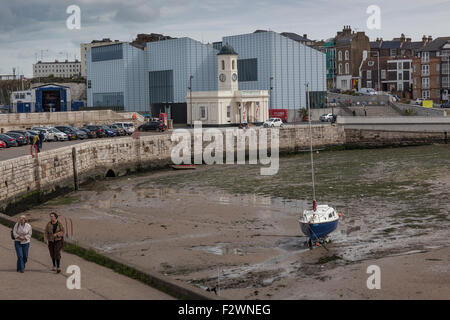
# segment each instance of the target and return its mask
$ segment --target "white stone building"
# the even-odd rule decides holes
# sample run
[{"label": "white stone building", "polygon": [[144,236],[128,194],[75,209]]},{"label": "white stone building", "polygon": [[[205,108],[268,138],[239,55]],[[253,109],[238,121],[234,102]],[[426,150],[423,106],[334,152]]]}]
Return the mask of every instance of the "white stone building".
[{"label": "white stone building", "polygon": [[54,77],[65,78],[71,78],[74,76],[81,76],[81,64],[79,60],[71,61],[65,60],[64,62],[60,62],[56,59],[55,62],[45,62],[39,61],[33,65],[33,78],[43,77],[47,77],[52,74]]},{"label": "white stone building", "polygon": [[201,121],[203,125],[223,126],[228,125],[234,125],[244,123],[262,123],[269,118],[269,94],[267,90],[238,90],[238,69],[237,65],[238,55],[231,46],[225,44],[217,55],[218,63],[218,91],[200,91],[188,92],[186,97],[187,105],[187,122],[191,124],[196,121]]}]

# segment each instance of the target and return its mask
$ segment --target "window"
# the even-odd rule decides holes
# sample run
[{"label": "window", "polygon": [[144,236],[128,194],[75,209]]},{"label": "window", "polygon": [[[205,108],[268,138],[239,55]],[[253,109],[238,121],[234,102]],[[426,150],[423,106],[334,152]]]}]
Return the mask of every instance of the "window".
[{"label": "window", "polygon": [[429,61],[429,52],[422,52],[422,62],[424,63],[428,63]]},{"label": "window", "polygon": [[200,106],[200,119],[203,120],[207,120],[207,108],[204,106]]},{"label": "window", "polygon": [[222,70],[225,70],[225,62],[223,59],[221,62],[222,66]]},{"label": "window", "polygon": [[235,70],[235,60],[232,60],[232,70]]},{"label": "window", "polygon": [[413,71],[415,74],[416,70],[416,65],[414,65],[413,67]]},{"label": "window", "polygon": [[367,88],[372,88],[372,81],[367,81]]},{"label": "window", "polygon": [[369,61],[368,64],[369,68],[370,67],[374,66],[374,61]]},{"label": "window", "polygon": [[227,119],[230,119],[231,117],[231,106],[227,106]]},{"label": "window", "polygon": [[429,78],[422,78],[422,88],[428,89],[429,87]]},{"label": "window", "polygon": [[422,93],[422,98],[426,100],[428,100],[430,97],[430,91],[428,90],[423,90]]},{"label": "window", "polygon": [[91,88],[91,80],[88,80],[88,88]]},{"label": "window", "polygon": [[440,66],[438,63],[436,66],[436,71],[439,72],[440,70]]},{"label": "window", "polygon": [[159,103],[165,103],[174,101],[173,76],[173,70],[167,70],[163,71],[157,71],[149,72],[149,88],[150,104]]},{"label": "window", "polygon": [[349,63],[346,63],[345,66],[345,73],[348,74],[349,74]]},{"label": "window", "polygon": [[429,75],[429,65],[422,65],[422,76],[425,76]]},{"label": "window", "polygon": [[238,70],[238,78],[240,82],[253,81],[258,81],[258,66],[257,59],[245,59],[241,60],[238,60],[237,64]]},{"label": "window", "polygon": [[381,79],[386,79],[386,70],[381,70]]},{"label": "window", "polygon": [[397,54],[397,49],[391,49],[391,57],[395,57]]},{"label": "window", "polygon": [[117,44],[119,45],[111,45],[92,48],[91,52],[92,58],[92,62],[102,61],[113,60],[122,59],[123,57],[123,53],[122,44]]},{"label": "window", "polygon": [[370,79],[368,80],[372,79],[372,74],[371,70],[368,70],[367,73],[367,79]]},{"label": "window", "polygon": [[398,91],[403,91],[403,83],[398,83]]},{"label": "window", "polygon": [[338,70],[339,68],[338,73],[341,74],[342,74],[342,64],[339,64],[339,66]]},{"label": "window", "polygon": [[342,51],[338,51],[338,60],[341,61],[342,59]]},{"label": "window", "polygon": [[349,52],[347,49],[345,52],[345,60],[349,60]]},{"label": "window", "polygon": [[112,93],[94,93],[93,96],[93,101],[94,107],[110,107],[119,106],[123,107],[124,103],[123,92],[116,92]]},{"label": "window", "polygon": [[403,76],[401,72],[399,73],[398,74],[398,80],[403,80]]},{"label": "window", "polygon": [[401,70],[402,70],[402,63],[400,62],[398,62],[398,69]]}]

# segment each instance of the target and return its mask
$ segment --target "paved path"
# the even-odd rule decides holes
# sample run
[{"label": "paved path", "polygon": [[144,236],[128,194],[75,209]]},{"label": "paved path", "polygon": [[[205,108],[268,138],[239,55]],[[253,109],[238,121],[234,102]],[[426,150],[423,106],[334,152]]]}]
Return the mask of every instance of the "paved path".
[{"label": "paved path", "polygon": [[[39,299],[55,299],[66,300],[75,299],[96,300],[100,299],[105,300],[113,299],[117,300],[126,299],[137,300],[141,299],[152,300],[174,299],[167,295],[139,282],[116,273],[108,269],[82,259],[76,256],[62,252],[62,273],[56,274],[50,270],[51,262],[47,248],[45,244],[34,239],[31,241],[29,259],[25,273],[16,273],[16,255],[10,235],[10,230],[1,224],[0,226],[0,300]],[[69,265],[78,265],[81,270],[81,290],[69,290],[66,286],[66,282],[69,275],[64,273]]]}]

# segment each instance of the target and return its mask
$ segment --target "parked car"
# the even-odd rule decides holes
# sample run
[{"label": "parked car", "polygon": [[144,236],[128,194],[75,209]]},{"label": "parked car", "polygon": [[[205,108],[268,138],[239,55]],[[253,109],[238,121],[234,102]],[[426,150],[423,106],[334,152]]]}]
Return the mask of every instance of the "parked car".
[{"label": "parked car", "polygon": [[341,90],[337,88],[332,88],[334,89],[330,89],[329,92],[334,93],[341,93]]},{"label": "parked car", "polygon": [[28,144],[26,136],[22,134],[10,131],[6,133],[10,137],[15,139],[19,147],[20,146]]},{"label": "parked car", "polygon": [[68,137],[66,133],[62,132],[55,128],[50,128],[48,129],[51,134],[53,134],[53,135],[55,139],[54,141],[67,141],[68,139]]},{"label": "parked car", "polygon": [[447,101],[441,104],[441,108],[450,108],[450,101]]},{"label": "parked car", "polygon": [[151,130],[160,131],[164,131],[168,128],[167,127],[162,121],[150,121],[138,127],[138,131],[153,131]]},{"label": "parked car", "polygon": [[11,147],[15,147],[19,145],[18,144],[16,140],[10,136],[9,136],[5,134],[0,134],[0,141],[1,139],[4,143],[5,142],[7,148]]},{"label": "parked car", "polygon": [[0,140],[0,149],[5,148],[6,148],[6,143],[4,141]]},{"label": "parked car", "polygon": [[128,135],[131,135],[135,130],[134,124],[133,123],[123,122],[118,122],[120,123],[115,123],[112,125],[116,125],[124,129]]},{"label": "parked car", "polygon": [[111,128],[116,134],[116,136],[123,136],[127,135],[126,130],[116,125],[111,125],[107,127]]},{"label": "parked car", "polygon": [[69,140],[73,140],[80,139],[80,140],[87,139],[88,137],[87,133],[84,131],[79,130],[71,126],[56,126],[55,128],[64,133],[67,134]]},{"label": "parked car", "polygon": [[39,132],[43,132],[44,136],[44,141],[57,141],[57,139],[54,135],[54,134],[49,132],[48,128],[44,127],[32,127],[31,130]]},{"label": "parked car", "polygon": [[116,134],[115,130],[110,128],[109,126],[104,125],[102,126],[101,127],[108,137],[112,137],[116,136]]},{"label": "parked car", "polygon": [[422,106],[422,104],[424,100],[423,98],[417,98],[415,102],[416,105],[418,105]]},{"label": "parked car", "polygon": [[26,130],[11,130],[10,132],[18,133],[24,135],[26,138],[27,144],[31,144],[32,142],[32,141],[34,134],[33,134]]},{"label": "parked car", "polygon": [[324,114],[319,117],[319,120],[322,122],[332,122],[333,120],[333,114],[331,113],[327,113],[329,114]]},{"label": "parked car", "polygon": [[377,95],[377,92],[372,88],[361,88],[359,91],[360,94],[365,95],[371,96],[376,95]]},{"label": "parked car", "polygon": [[85,133],[89,139],[96,138],[97,138],[97,133],[96,131],[92,131],[86,128],[79,128],[78,130]]},{"label": "parked car", "polygon": [[87,125],[82,128],[85,128],[92,132],[95,132],[98,139],[99,138],[106,137],[107,135],[101,127],[102,126],[92,125]]},{"label": "parked car", "polygon": [[281,119],[279,118],[270,118],[270,119],[266,121],[263,123],[263,127],[267,128],[268,127],[283,127],[283,123]]}]

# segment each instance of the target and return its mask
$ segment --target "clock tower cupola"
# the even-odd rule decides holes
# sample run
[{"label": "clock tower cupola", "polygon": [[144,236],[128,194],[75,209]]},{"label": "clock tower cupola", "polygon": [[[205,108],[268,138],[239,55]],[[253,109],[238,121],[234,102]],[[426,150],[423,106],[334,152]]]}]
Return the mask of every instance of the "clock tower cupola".
[{"label": "clock tower cupola", "polygon": [[218,62],[218,91],[231,91],[233,92],[238,90],[238,76],[237,59],[238,55],[232,47],[228,43],[221,48],[221,51],[217,54]]}]

